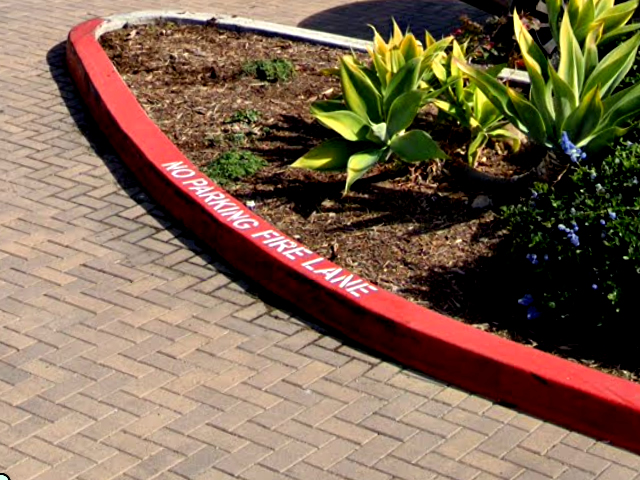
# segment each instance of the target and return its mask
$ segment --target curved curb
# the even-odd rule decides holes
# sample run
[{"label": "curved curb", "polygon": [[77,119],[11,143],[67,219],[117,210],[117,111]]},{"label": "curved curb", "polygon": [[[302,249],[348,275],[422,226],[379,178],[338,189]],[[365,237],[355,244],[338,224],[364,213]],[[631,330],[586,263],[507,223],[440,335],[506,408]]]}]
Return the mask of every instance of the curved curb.
[{"label": "curved curb", "polygon": [[[101,32],[122,27],[125,18],[147,21],[156,18],[203,21],[202,15],[148,14],[143,17],[117,17],[115,22],[96,19],[80,24],[70,32],[67,44],[67,59],[70,72],[83,98],[97,122],[125,162],[159,203],[236,268],[269,290],[354,339],[417,370],[500,402],[508,403],[539,417],[640,453],[640,385],[611,376],[484,332],[421,307],[381,289],[335,265],[287,237],[216,185],[197,170],[147,116],[114,67],[97,41]],[[289,33],[294,30],[308,40],[313,40],[313,32],[286,27]],[[226,17],[221,23],[233,29],[234,21]]]}]

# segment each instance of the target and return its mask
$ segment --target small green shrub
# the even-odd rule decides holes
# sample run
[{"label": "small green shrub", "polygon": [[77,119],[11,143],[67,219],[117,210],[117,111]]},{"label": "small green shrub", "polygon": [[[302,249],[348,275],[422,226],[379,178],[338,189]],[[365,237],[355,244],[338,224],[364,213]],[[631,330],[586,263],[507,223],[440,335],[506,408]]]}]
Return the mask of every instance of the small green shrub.
[{"label": "small green shrub", "polygon": [[637,316],[635,302],[640,282],[640,144],[621,144],[599,167],[578,165],[571,175],[554,189],[545,184],[536,185],[529,203],[503,208],[503,213],[511,233],[512,251],[522,264],[523,280],[529,289],[518,302],[526,307],[529,320],[538,318],[540,322],[561,320],[567,325],[575,325],[581,328],[599,326],[612,327]]},{"label": "small green shrub", "polygon": [[233,113],[230,117],[225,120],[225,123],[243,123],[249,125],[254,123],[258,121],[260,117],[260,112],[254,109],[239,109]]},{"label": "small green shrub", "polygon": [[249,151],[243,150],[231,150],[220,155],[206,166],[202,168],[202,172],[220,185],[227,185],[243,178],[253,175],[262,168],[267,165],[267,162],[259,156]]},{"label": "small green shrub", "polygon": [[293,64],[289,60],[281,59],[261,59],[263,60],[258,60],[246,62],[242,67],[243,72],[260,80],[274,83],[280,81],[282,82],[287,81],[293,77],[295,69]]}]

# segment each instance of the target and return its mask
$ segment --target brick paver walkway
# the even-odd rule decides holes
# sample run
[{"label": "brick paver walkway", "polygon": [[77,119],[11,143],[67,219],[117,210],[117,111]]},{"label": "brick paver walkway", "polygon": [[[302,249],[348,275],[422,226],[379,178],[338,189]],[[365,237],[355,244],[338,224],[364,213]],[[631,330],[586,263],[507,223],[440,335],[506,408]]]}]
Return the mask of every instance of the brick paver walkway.
[{"label": "brick paver walkway", "polygon": [[[63,66],[63,42],[70,27],[92,16],[159,7],[230,13],[293,24],[305,21],[335,29],[343,2],[252,0],[158,2],[139,0],[0,0],[0,468],[14,480],[43,479],[121,479],[372,480],[411,480],[572,479],[629,480],[639,477],[640,457],[546,423],[382,361],[300,319],[286,313],[247,292],[248,285],[184,233],[149,200],[96,133],[88,133],[99,156],[79,129],[90,126]],[[405,15],[414,2],[379,2],[380,17]],[[443,28],[447,3],[431,1],[440,10],[428,21]]]}]

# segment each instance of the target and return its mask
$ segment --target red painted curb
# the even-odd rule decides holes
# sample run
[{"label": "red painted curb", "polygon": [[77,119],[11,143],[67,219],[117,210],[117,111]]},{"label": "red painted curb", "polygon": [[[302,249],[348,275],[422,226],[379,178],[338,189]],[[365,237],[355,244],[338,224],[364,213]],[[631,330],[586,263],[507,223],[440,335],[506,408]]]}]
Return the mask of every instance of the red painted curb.
[{"label": "red painted curb", "polygon": [[96,39],[96,30],[104,21],[98,18],[81,24],[70,32],[67,44],[67,59],[70,72],[82,96],[96,120],[122,158],[159,203],[236,268],[271,291],[350,337],[415,369],[492,399],[514,405],[528,413],[640,453],[640,385],[611,376],[481,331],[416,305],[376,287],[319,256],[282,234],[200,173],[147,116],[117,72]]}]

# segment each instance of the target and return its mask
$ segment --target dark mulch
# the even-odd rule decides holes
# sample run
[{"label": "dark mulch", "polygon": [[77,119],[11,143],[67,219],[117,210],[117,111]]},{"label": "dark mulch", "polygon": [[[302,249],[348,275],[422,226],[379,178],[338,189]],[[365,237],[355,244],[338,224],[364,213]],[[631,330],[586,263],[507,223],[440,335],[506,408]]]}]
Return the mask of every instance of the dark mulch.
[{"label": "dark mulch", "polygon": [[[604,371],[619,362],[607,353],[586,353],[567,343],[563,335],[549,337],[548,332],[535,332],[522,319],[526,311],[515,302],[523,292],[514,262],[500,245],[505,233],[492,210],[471,208],[475,197],[442,180],[442,167],[436,163],[410,168],[390,164],[377,167],[370,176],[354,184],[353,192],[343,198],[344,176],[291,169],[287,165],[332,134],[313,120],[308,111],[312,101],[337,95],[340,87],[337,78],[323,74],[321,70],[335,66],[345,51],[251,34],[222,31],[214,27],[177,26],[166,24],[124,29],[104,36],[101,43],[149,115],[190,160],[202,168],[215,160],[219,154],[235,149],[249,150],[265,159],[269,165],[250,178],[225,187],[238,199],[255,202],[255,210],[275,226],[322,255],[381,286],[412,301],[483,329],[569,357],[597,358],[581,362],[597,366],[605,361]],[[429,131],[448,154],[459,157],[469,138],[454,125],[436,119],[428,108],[415,125]],[[250,60],[286,58],[296,66],[293,81],[270,83],[243,74],[243,65]],[[488,148],[478,168],[500,175],[510,175],[522,171],[498,145]],[[259,115],[255,122],[236,121],[250,110]],[[612,372],[630,378],[636,377],[622,368]]]}]

